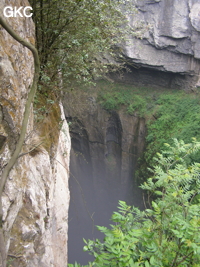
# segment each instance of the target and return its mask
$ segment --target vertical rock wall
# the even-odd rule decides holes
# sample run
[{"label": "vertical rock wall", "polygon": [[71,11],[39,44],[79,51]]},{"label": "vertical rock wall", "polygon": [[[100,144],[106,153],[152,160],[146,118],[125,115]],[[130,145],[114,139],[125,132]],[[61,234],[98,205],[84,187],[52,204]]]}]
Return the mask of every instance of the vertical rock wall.
[{"label": "vertical rock wall", "polygon": [[[127,40],[123,47],[125,56],[130,65],[137,67],[137,72],[133,71],[131,76],[129,72],[122,81],[126,82],[126,78],[135,83],[139,83],[147,85],[155,85],[169,88],[178,88],[187,90],[193,87],[200,85],[199,77],[200,69],[200,5],[199,0],[138,0],[136,6],[137,4],[138,13],[129,14],[128,18],[129,24],[134,29],[135,23],[139,21],[143,26],[141,39],[130,36],[128,42]],[[155,79],[156,75],[159,79]]]},{"label": "vertical rock wall", "polygon": [[[65,122],[62,107],[55,107],[60,110],[63,121],[61,129],[58,133],[57,143],[53,145],[54,149],[54,153],[50,155],[45,149],[42,144],[36,149],[29,153],[33,146],[38,144],[42,141],[34,124],[32,111],[29,121],[27,134],[23,150],[26,154],[20,157],[9,175],[3,195],[3,224],[8,254],[7,262],[8,266],[51,267],[57,267],[66,266],[67,262],[67,242],[68,220],[69,191],[68,186],[70,142],[68,127],[66,120]],[[1,171],[8,161],[15,147],[19,135],[27,94],[32,81],[34,69],[33,62],[33,58],[31,52],[15,41],[4,29],[0,27],[0,119],[0,165]],[[13,29],[22,37],[34,44],[34,25],[31,18],[21,18],[7,18],[6,20]],[[27,0],[1,0],[0,7],[1,12],[5,6],[30,6]]]},{"label": "vertical rock wall", "polygon": [[[68,94],[63,103],[66,117],[70,124],[70,130],[72,143],[71,160],[71,172],[77,177],[84,176],[86,180],[83,180],[83,187],[86,186],[90,179],[89,175],[92,179],[91,184],[93,182],[96,198],[100,200],[101,198],[98,188],[100,188],[102,183],[105,183],[105,188],[107,188],[108,192],[113,189],[113,183],[115,183],[116,187],[129,191],[129,181],[133,179],[135,171],[137,167],[137,161],[144,151],[146,130],[145,119],[134,116],[129,115],[123,110],[117,112],[113,111],[109,112],[101,107],[93,93],[89,97],[80,91],[79,99],[74,100],[72,95]],[[138,189],[136,185],[134,192],[137,194]],[[117,202],[120,198],[119,194],[116,197]],[[77,96],[77,93],[73,94]]]},{"label": "vertical rock wall", "polygon": [[90,239],[102,238],[102,235],[96,229],[95,225],[100,225],[109,226],[112,213],[117,210],[118,201],[121,200],[125,201],[129,204],[133,204],[143,209],[143,200],[141,191],[138,187],[139,183],[134,178],[134,174],[137,167],[137,161],[144,149],[146,132],[145,119],[134,116],[127,115],[124,110],[108,112],[98,104],[95,92],[85,92],[81,89],[77,92],[67,94],[63,102],[66,117],[70,124],[70,131],[72,143],[71,159],[70,164],[70,185],[71,199],[69,213],[69,262],[73,264],[75,260],[85,265],[92,258],[88,258],[87,253],[83,252],[83,248],[84,244],[81,238]]}]

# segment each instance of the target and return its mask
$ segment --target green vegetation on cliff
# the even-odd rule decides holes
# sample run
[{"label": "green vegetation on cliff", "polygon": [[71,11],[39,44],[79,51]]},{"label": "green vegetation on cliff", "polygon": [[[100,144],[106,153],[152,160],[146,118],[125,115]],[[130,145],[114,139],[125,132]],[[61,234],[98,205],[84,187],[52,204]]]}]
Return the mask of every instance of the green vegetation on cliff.
[{"label": "green vegetation on cliff", "polygon": [[[193,137],[194,137],[200,140],[200,94],[188,94],[181,91],[176,91],[178,92],[166,93],[160,96],[156,102],[156,108],[154,114],[154,119],[147,122],[148,134],[146,139],[147,143],[147,147],[146,158],[147,162],[151,162],[152,153],[153,154],[163,148],[163,145],[165,142],[172,143],[172,138],[176,137],[180,140],[184,140],[186,142],[190,142]],[[195,157],[193,155],[194,160],[199,162],[200,158],[199,152]]]},{"label": "green vegetation on cliff", "polygon": [[[41,1],[29,0],[30,3],[33,8],[33,17],[36,27],[36,45],[39,52],[41,67],[41,73],[40,82],[44,83],[53,89],[59,88],[63,85],[63,89],[74,81],[87,82],[95,77],[101,76],[112,69],[118,69],[124,64],[121,60],[121,64],[112,59],[120,58],[120,50],[116,48],[116,44],[121,43],[129,29],[126,25],[126,13],[132,14],[135,12],[134,5],[134,1],[120,0],[104,0],[100,1],[88,0],[72,0],[68,1],[56,0],[39,0]],[[140,35],[140,28],[136,24],[134,27],[137,31],[131,28],[131,35]],[[62,77],[62,84],[59,82]],[[116,54],[116,49],[119,52]]]},{"label": "green vegetation on cliff", "polygon": [[[179,90],[139,87],[102,81],[96,84],[99,94],[99,102],[106,110],[118,110],[123,108],[125,112],[132,116],[138,116],[146,118],[147,129],[146,144],[146,149],[144,157],[145,162],[149,165],[153,165],[153,158],[156,152],[162,150],[164,143],[172,144],[172,138],[176,138],[180,140],[184,140],[186,142],[190,142],[192,137],[194,137],[200,140],[200,94],[197,92],[193,93],[189,93]],[[200,160],[200,153],[198,153],[194,156],[190,156],[193,160],[198,161]]]},{"label": "green vegetation on cliff", "polygon": [[[182,141],[178,142],[175,138],[173,147],[166,143],[166,150],[157,155],[155,167],[152,170],[152,177],[147,180],[141,187],[154,197],[154,201],[148,201],[149,208],[142,211],[135,207],[127,206],[125,202],[119,201],[119,212],[114,212],[112,216],[113,223],[110,229],[102,226],[97,228],[105,235],[104,241],[96,240],[87,240],[84,249],[93,255],[95,259],[93,263],[89,263],[88,266],[101,267],[107,266],[114,267],[156,267],[184,267],[198,267],[200,260],[200,238],[199,234],[200,220],[200,202],[196,197],[200,192],[200,183],[199,179],[200,167],[200,163],[188,164],[187,157],[197,152],[200,148],[200,143],[194,139],[192,143],[186,144]],[[69,267],[79,267],[79,264],[69,264]]]}]

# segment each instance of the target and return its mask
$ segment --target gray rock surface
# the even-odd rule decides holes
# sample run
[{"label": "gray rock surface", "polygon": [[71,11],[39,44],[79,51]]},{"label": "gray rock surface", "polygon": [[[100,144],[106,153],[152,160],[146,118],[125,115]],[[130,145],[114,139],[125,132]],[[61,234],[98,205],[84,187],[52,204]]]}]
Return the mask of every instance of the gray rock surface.
[{"label": "gray rock surface", "polygon": [[[8,254],[7,262],[8,266],[26,267],[59,267],[66,266],[67,262],[67,243],[68,221],[69,192],[68,185],[70,141],[68,126],[65,120],[61,106],[61,112],[64,122],[61,130],[58,134],[56,146],[54,143],[54,153],[53,157],[42,145],[36,153],[29,153],[19,158],[13,169],[11,171],[5,186],[2,199],[3,205],[3,226]],[[0,133],[0,173],[9,160],[10,156],[13,151],[18,138],[21,126],[25,103],[27,98],[28,91],[32,81],[34,68],[33,63],[33,57],[31,52],[13,39],[5,30],[0,27]],[[31,18],[8,18],[7,21],[12,28],[22,37],[34,44],[34,25]],[[34,123],[33,116],[33,112],[31,112],[28,127],[27,134],[25,142],[28,146],[23,146],[23,152],[28,152],[29,146],[33,147],[33,143],[37,144],[41,142],[41,138],[38,129]],[[1,0],[0,7],[0,13],[4,6],[10,5],[18,7],[23,4],[29,6],[28,1],[5,0]]]},{"label": "gray rock surface", "polygon": [[190,75],[194,78],[189,82],[194,85],[198,85],[200,66],[200,4],[198,0],[138,0],[137,3],[138,13],[128,16],[129,25],[133,27],[139,21],[143,23],[145,30],[142,35],[142,39],[139,39],[129,36],[129,39],[124,46],[124,54],[128,59],[130,63],[134,64],[138,67],[144,67],[148,69],[152,69],[163,72],[177,73],[180,74],[187,79]]},{"label": "gray rock surface", "polygon": [[[112,212],[116,209],[119,200],[127,201],[128,204],[133,204],[139,207],[143,208],[143,202],[141,190],[138,187],[137,180],[134,175],[138,165],[137,160],[143,153],[145,144],[146,127],[144,118],[140,118],[136,115],[132,116],[127,114],[122,110],[109,112],[102,108],[98,102],[95,90],[88,91],[74,89],[73,92],[66,93],[63,103],[66,118],[70,123],[70,130],[72,145],[70,163],[70,184],[71,200],[69,212],[69,263],[74,262],[76,260],[84,265],[85,254],[82,249],[82,238],[100,238],[98,231],[92,225],[109,225]],[[92,221],[88,214],[88,210],[92,217]]]}]

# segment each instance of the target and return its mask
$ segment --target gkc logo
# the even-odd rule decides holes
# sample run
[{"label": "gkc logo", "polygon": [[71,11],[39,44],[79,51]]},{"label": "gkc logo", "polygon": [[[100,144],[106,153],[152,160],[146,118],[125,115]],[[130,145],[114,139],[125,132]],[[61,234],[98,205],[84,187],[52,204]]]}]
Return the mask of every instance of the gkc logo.
[{"label": "gkc logo", "polygon": [[33,10],[32,7],[28,6],[26,7],[22,7],[22,6],[18,8],[16,7],[14,7],[8,6],[4,8],[3,13],[5,17],[17,17],[17,15],[21,17],[30,17],[34,14],[30,13],[30,10]]}]

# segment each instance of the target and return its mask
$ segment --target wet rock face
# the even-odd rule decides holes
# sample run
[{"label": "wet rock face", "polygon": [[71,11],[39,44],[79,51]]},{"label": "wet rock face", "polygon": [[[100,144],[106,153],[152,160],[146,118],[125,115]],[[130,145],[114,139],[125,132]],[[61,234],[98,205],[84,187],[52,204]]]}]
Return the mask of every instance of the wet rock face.
[{"label": "wet rock face", "polygon": [[[65,120],[61,130],[58,134],[58,139],[56,144],[54,144],[54,157],[43,147],[34,153],[28,153],[20,157],[9,175],[2,198],[3,206],[3,226],[5,235],[6,247],[8,254],[7,262],[9,266],[23,267],[27,266],[32,267],[46,267],[52,266],[56,267],[65,266],[67,262],[67,242],[68,220],[69,193],[68,184],[70,144],[70,140],[67,122]],[[0,172],[7,163],[14,149],[19,136],[25,103],[33,77],[34,66],[33,65],[33,57],[31,52],[13,39],[5,30],[0,27],[0,127]],[[34,25],[31,18],[8,18],[7,21],[12,28],[22,37],[34,45]],[[33,119],[33,113],[31,111],[25,143],[23,147],[23,152],[28,152],[26,145],[32,145],[33,137],[37,145],[41,140]],[[30,6],[27,0],[1,0],[0,7],[0,13],[6,5],[20,7],[21,5]],[[60,108],[63,120],[62,105]]]},{"label": "wet rock face", "polygon": [[[129,41],[124,46],[124,54],[130,62],[138,67],[141,67],[142,72],[144,67],[149,70],[149,74],[151,77],[152,69],[160,72],[174,73],[173,81],[170,86],[173,88],[177,87],[185,89],[182,80],[189,81],[185,87],[198,85],[198,76],[200,68],[199,60],[200,58],[200,5],[198,0],[159,0],[155,1],[151,0],[137,0],[138,14],[134,15],[129,15],[128,19],[130,25],[134,25],[135,21],[139,21],[143,22],[146,29],[142,40],[130,37]],[[134,80],[134,73],[133,75],[133,82]]]}]

